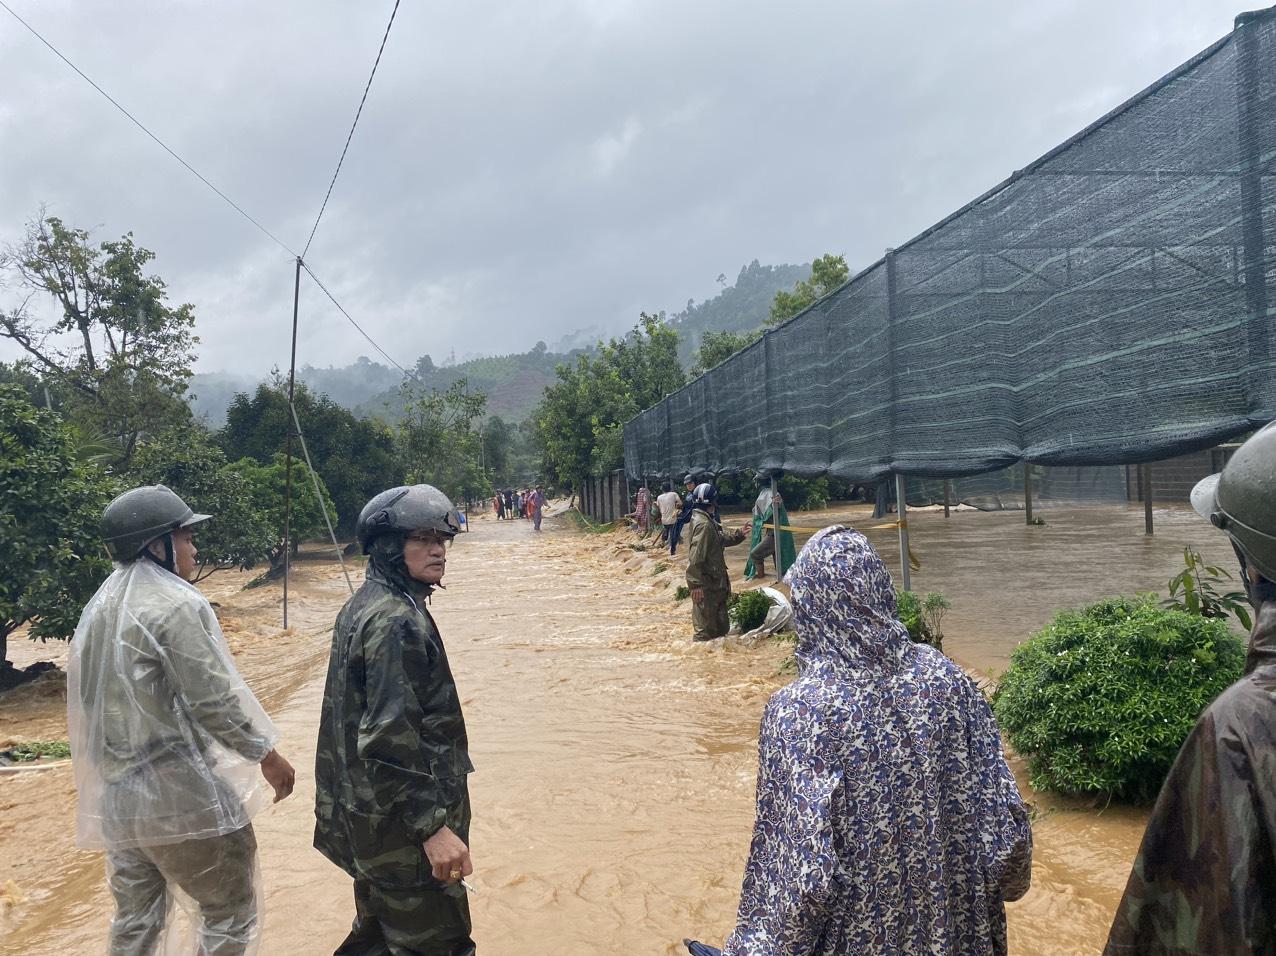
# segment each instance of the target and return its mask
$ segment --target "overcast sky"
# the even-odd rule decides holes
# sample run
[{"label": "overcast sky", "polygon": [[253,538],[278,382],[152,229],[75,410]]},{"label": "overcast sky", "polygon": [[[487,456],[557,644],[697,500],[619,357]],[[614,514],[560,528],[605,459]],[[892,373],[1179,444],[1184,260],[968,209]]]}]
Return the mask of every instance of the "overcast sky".
[{"label": "overcast sky", "polygon": [[[355,139],[307,261],[359,322],[400,361],[519,351],[585,327],[620,333],[643,311],[676,310],[717,292],[716,277],[749,262],[804,262],[831,250],[861,268],[995,184],[1229,31],[1240,0],[1168,4],[1161,0],[983,0],[979,2],[662,0],[544,0],[496,3],[403,0]],[[18,13],[201,172],[295,250],[304,245],[354,114],[393,3],[379,2],[114,2],[6,0]],[[40,207],[105,239],[128,231],[158,255],[152,267],[169,282],[172,299],[196,305],[200,370],[262,371],[287,363],[293,275],[291,258],[198,182],[0,9],[0,240],[13,240]],[[303,276],[299,362],[340,366],[372,350]],[[13,291],[0,289],[0,305],[13,305]]]}]

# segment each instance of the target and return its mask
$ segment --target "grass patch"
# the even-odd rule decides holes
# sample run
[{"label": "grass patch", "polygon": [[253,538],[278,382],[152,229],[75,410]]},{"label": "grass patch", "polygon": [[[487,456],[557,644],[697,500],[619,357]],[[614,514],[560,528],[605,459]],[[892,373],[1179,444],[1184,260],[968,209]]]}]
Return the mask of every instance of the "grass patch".
[{"label": "grass patch", "polygon": [[690,588],[684,584],[677,587],[674,594],[674,601],[679,602],[685,600],[690,597]]},{"label": "grass patch", "polygon": [[669,564],[662,562],[655,564],[652,573],[653,576],[658,575],[668,570]]},{"label": "grass patch", "polygon": [[65,740],[54,740],[52,741],[29,741],[18,744],[3,753],[10,759],[19,762],[31,762],[42,758],[55,759],[66,759],[71,757],[69,742]]}]

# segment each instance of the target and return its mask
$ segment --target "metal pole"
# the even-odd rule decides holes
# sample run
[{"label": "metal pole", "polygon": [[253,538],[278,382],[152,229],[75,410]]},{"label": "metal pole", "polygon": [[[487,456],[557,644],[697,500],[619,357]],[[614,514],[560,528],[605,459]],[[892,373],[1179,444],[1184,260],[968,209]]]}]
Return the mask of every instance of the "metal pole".
[{"label": "metal pole", "polygon": [[1152,506],[1152,466],[1150,462],[1139,466],[1140,482],[1142,489],[1142,495],[1144,503],[1145,535],[1150,536],[1154,534]]},{"label": "metal pole", "polygon": [[1032,477],[1032,464],[1024,461],[1024,497],[1025,503],[1026,525],[1033,525]]},{"label": "metal pole", "polygon": [[[283,628],[288,629],[288,594],[291,558],[291,491],[293,422],[289,419],[286,438],[285,526],[284,532],[283,617]],[[293,407],[295,384],[296,350],[298,325],[299,285],[302,261],[299,256],[296,260],[290,363],[288,390],[288,399],[289,409]]]},{"label": "metal pole", "polygon": [[903,590],[911,590],[909,551],[909,534],[907,524],[907,511],[905,481],[904,475],[896,474],[895,480],[899,529],[899,541]]},{"label": "metal pole", "polygon": [[944,501],[944,514],[945,518],[949,518],[950,514],[951,492],[952,488],[951,483],[951,479],[944,479],[943,485]]},{"label": "metal pole", "polygon": [[781,580],[787,570],[783,565],[782,551],[780,545],[780,539],[779,516],[775,501],[779,493],[778,486],[778,477],[774,471],[770,476],[770,485],[772,493],[772,500],[771,507],[773,528],[774,552],[773,559],[776,569],[776,581]]}]

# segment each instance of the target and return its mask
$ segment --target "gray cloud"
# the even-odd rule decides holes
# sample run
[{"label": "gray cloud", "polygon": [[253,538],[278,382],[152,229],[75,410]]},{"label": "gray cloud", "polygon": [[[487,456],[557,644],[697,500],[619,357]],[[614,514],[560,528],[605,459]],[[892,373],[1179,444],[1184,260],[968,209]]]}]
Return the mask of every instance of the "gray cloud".
[{"label": "gray cloud", "polygon": [[[404,2],[344,169],[307,261],[368,331],[406,364],[424,352],[442,356],[523,349],[585,326],[621,331],[643,310],[673,309],[716,292],[715,277],[750,260],[796,263],[833,250],[864,266],[1058,143],[1229,30],[1237,6],[1209,0],[1179,10],[1151,0],[933,3],[544,0],[535,4],[412,3]],[[292,247],[304,245],[380,41],[390,3],[9,2],[150,128]],[[293,275],[289,257],[213,196],[8,16],[0,11],[0,238],[14,238],[39,205],[106,238],[130,230],[151,249],[175,299],[197,305],[201,370],[261,371],[286,361]],[[303,278],[301,361],[342,364],[371,350]]]}]

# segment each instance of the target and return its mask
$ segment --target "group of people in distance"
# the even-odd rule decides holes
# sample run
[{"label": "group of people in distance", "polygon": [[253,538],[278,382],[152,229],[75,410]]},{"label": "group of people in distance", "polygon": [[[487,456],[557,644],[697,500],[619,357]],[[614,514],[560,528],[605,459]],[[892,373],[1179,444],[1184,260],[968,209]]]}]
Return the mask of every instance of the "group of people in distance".
[{"label": "group of people in distance", "polygon": [[[934,648],[912,643],[898,616],[892,577],[862,533],[836,524],[812,536],[787,572],[797,632],[798,679],[771,695],[760,728],[756,816],[734,929],[721,951],[729,956],[978,956],[1007,953],[1005,905],[1028,891],[1033,833],[989,707],[970,677]],[[210,605],[187,580],[195,565],[194,527],[205,519],[169,490],[159,486],[129,490],[107,507],[102,526],[116,568],[84,610],[69,666],[68,701],[81,845],[104,849],[116,911],[108,937],[112,956],[156,953],[175,897],[189,898],[198,938],[188,952],[234,956],[252,951],[260,935],[260,881],[251,819],[264,801],[258,770],[280,801],[292,791],[295,771],[275,749],[279,734],[237,673]],[[391,488],[367,502],[356,531],[369,563],[364,582],[336,617],[317,744],[314,846],[354,880],[355,917],[336,954],[463,956],[474,953],[465,881],[470,874],[468,774],[472,768],[460,699],[428,600],[443,578],[458,519],[449,499],[434,487]],[[1154,809],[1106,947],[1110,955],[1221,956],[1276,953],[1276,430],[1265,429],[1239,449],[1221,474],[1198,485],[1192,503],[1234,543],[1256,617],[1244,676],[1206,710],[1183,747]],[[694,487],[689,550],[708,553],[698,584],[701,627],[717,629],[720,549],[744,531],[723,532],[714,519],[712,484]],[[692,954],[717,954],[713,947],[687,940]],[[508,951],[517,946],[518,926],[507,926]]]},{"label": "group of people in distance", "polygon": [[493,507],[497,520],[520,518],[532,520],[536,531],[540,531],[544,508],[547,500],[542,487],[538,486],[532,489],[498,492],[492,499]]}]

